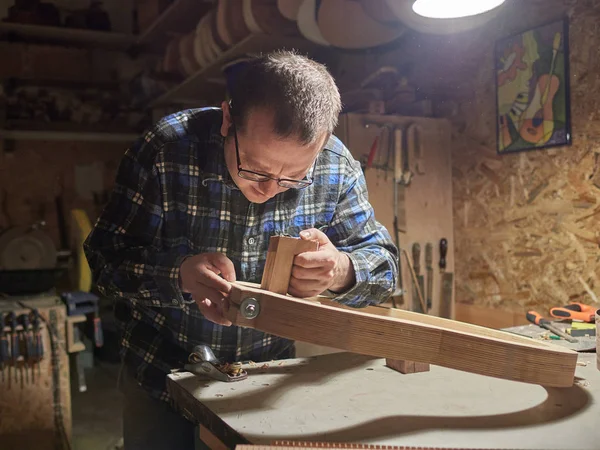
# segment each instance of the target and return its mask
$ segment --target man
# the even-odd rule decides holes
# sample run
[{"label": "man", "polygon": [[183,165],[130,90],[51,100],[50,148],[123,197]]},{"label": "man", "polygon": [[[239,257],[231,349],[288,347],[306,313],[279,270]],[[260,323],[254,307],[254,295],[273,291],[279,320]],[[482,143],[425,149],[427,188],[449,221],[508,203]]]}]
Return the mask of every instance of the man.
[{"label": "man", "polygon": [[169,409],[164,377],[173,369],[182,367],[195,344],[208,344],[217,357],[225,361],[261,361],[295,356],[293,342],[255,330],[234,327],[223,316],[231,281],[240,280],[260,283],[270,236],[284,234],[319,241],[319,250],[296,256],[288,293],[303,298],[330,291],[340,302],[357,307],[382,302],[390,296],[396,285],[397,251],[387,231],[375,219],[360,166],[333,133],[342,106],[334,79],[322,65],[291,52],[277,52],[251,60],[241,71],[230,88],[231,103],[224,102],[221,108],[189,109],[164,118],[127,151],[118,170],[113,195],[86,242],[85,251],[97,285],[102,293],[115,299],[115,316],[122,325],[123,391],[125,396],[124,439],[126,448],[192,448],[193,425]]}]

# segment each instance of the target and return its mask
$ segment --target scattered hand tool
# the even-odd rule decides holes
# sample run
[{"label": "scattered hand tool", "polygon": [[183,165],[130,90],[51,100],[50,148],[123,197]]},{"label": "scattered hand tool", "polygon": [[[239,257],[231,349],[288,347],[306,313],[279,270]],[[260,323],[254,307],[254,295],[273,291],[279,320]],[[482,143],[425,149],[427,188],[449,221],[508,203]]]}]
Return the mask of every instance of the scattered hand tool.
[{"label": "scattered hand tool", "polygon": [[[4,330],[5,326],[5,313],[0,313],[0,369],[2,372],[1,376],[4,383],[5,379],[5,373],[4,375],[5,366],[9,364],[10,358],[10,354],[9,341],[7,336]],[[9,377],[10,379],[10,372]]]},{"label": "scattered hand tool", "polygon": [[547,329],[558,336],[559,336],[572,343],[576,343],[579,341],[571,336],[570,336],[556,327],[552,325],[550,321],[544,318],[538,313],[532,310],[527,312],[526,317],[529,321],[535,324]]},{"label": "scattered hand tool", "polygon": [[425,247],[425,261],[427,276],[427,292],[426,297],[428,311],[432,306],[432,302],[433,280],[433,247],[431,243],[427,243]]},{"label": "scattered hand tool", "polygon": [[412,248],[413,266],[414,270],[417,280],[417,285],[414,286],[413,299],[414,311],[422,313],[426,312],[421,305],[421,304],[415,300],[419,298],[419,294],[422,295],[424,291],[424,280],[423,275],[420,275],[420,266],[421,248],[419,242],[414,242]]},{"label": "scattered hand tool", "polygon": [[33,309],[32,314],[33,318],[32,321],[34,337],[34,357],[33,355],[34,362],[37,362],[38,366],[38,375],[42,376],[41,375],[41,361],[44,356],[44,350],[40,324],[40,317],[38,309]]},{"label": "scattered hand tool", "polygon": [[[399,294],[404,302],[405,296],[405,290],[403,280],[403,275],[401,259],[400,234],[401,231],[406,232],[406,226],[405,195],[404,191],[405,187],[403,183],[402,172],[403,168],[402,151],[402,145],[403,133],[401,129],[395,128],[393,133],[394,161],[393,205],[394,211],[394,216],[393,223],[395,243],[399,253],[397,258],[398,268],[398,286]],[[397,303],[392,295],[392,303],[395,308]]]},{"label": "scattered hand tool", "polygon": [[14,370],[14,380],[18,381],[17,371],[18,367],[18,361],[20,353],[19,350],[19,337],[17,331],[17,320],[15,312],[10,312],[7,319],[11,330],[11,365]]},{"label": "scattered hand tool", "polygon": [[411,123],[408,127],[406,131],[408,148],[408,153],[410,154],[410,158],[414,159],[413,164],[414,172],[421,175],[425,174],[424,167],[424,155],[422,154],[422,150],[421,137],[422,135],[420,126],[415,123]]},{"label": "scattered hand tool", "polygon": [[[23,326],[22,336],[25,342],[25,348],[26,350],[24,355],[25,363],[25,371],[26,381],[29,382],[29,369],[32,369],[33,345],[33,336],[32,331],[30,325],[29,314],[25,313],[20,316],[21,325]],[[32,371],[32,382],[33,380],[33,369]]]},{"label": "scattered hand tool", "polygon": [[184,369],[196,374],[208,376],[219,381],[230,382],[238,381],[248,378],[247,372],[241,367],[241,363],[221,363],[215,356],[209,346],[202,344],[194,347],[192,352],[189,356],[189,364],[184,365]]},{"label": "scattered hand tool", "polygon": [[552,317],[560,319],[569,319],[574,321],[578,321],[592,323],[595,319],[595,308],[592,306],[577,302],[572,302],[564,307],[554,307],[549,310]]},{"label": "scattered hand tool", "polygon": [[596,337],[596,325],[592,323],[578,322],[573,322],[570,329],[567,329],[567,333],[574,337]]},{"label": "scattered hand tool", "polygon": [[[414,270],[412,262],[410,257],[407,251],[403,248],[399,249],[403,255],[404,254],[407,266],[408,266],[412,279],[413,283],[413,287],[418,286],[418,280]],[[412,300],[415,301],[419,300],[419,307],[413,307],[412,310],[415,311],[419,310],[424,311],[426,310],[426,303],[422,293],[419,289],[415,289],[417,290],[417,297]]]},{"label": "scattered hand tool", "polygon": [[453,273],[449,272],[446,272],[447,260],[448,242],[446,238],[442,238],[440,241],[440,254],[439,267],[442,274],[441,281],[440,317],[447,318],[452,318],[452,301],[453,279]]}]

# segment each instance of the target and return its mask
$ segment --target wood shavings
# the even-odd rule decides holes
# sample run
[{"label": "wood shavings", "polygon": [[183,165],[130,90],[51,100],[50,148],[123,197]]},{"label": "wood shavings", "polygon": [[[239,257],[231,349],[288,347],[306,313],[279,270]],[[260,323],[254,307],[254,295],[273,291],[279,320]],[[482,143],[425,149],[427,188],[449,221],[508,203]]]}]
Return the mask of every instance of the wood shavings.
[{"label": "wood shavings", "polygon": [[588,387],[590,384],[588,380],[582,380],[576,379],[574,384],[582,387]]},{"label": "wood shavings", "polygon": [[588,364],[588,362],[584,361],[578,361],[577,364],[577,366],[581,366],[586,367]]}]

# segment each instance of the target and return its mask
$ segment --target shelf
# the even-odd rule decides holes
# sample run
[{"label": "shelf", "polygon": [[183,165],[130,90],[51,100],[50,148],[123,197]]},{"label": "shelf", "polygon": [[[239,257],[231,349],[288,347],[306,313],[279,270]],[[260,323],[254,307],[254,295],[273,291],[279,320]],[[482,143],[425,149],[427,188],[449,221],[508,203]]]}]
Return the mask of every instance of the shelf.
[{"label": "shelf", "polygon": [[92,48],[101,48],[109,50],[125,50],[129,49],[136,39],[134,35],[114,32],[88,30],[72,28],[23,24],[4,22],[0,22],[0,36],[13,36],[19,38],[28,40],[33,39],[42,39],[44,43],[59,43],[77,46],[82,46]]},{"label": "shelf", "polygon": [[160,46],[164,48],[168,42],[168,33],[176,33],[180,34],[194,29],[202,16],[215,6],[215,0],[175,0],[156,20],[155,22],[140,34],[134,45],[144,47],[160,43]]},{"label": "shelf", "polygon": [[52,88],[57,89],[63,89],[71,91],[78,90],[101,90],[105,92],[119,92],[119,82],[115,81],[95,81],[91,80],[85,81],[73,81],[30,78],[24,78],[10,77],[8,78],[0,79],[0,84],[4,85],[5,89],[14,89],[26,87]]},{"label": "shelf", "polygon": [[78,132],[49,131],[27,130],[4,130],[0,129],[0,138],[7,140],[24,141],[74,141],[97,142],[130,142],[139,138],[140,134],[132,133],[110,133]]},{"label": "shelf", "polygon": [[150,107],[164,106],[176,103],[188,104],[196,100],[206,100],[202,97],[208,94],[214,94],[215,85],[225,86],[225,80],[221,70],[226,63],[236,58],[247,54],[270,51],[281,48],[296,49],[303,52],[314,49],[317,45],[300,37],[276,36],[264,34],[252,34],[223,53],[209,65],[202,68],[175,87],[150,102]]}]

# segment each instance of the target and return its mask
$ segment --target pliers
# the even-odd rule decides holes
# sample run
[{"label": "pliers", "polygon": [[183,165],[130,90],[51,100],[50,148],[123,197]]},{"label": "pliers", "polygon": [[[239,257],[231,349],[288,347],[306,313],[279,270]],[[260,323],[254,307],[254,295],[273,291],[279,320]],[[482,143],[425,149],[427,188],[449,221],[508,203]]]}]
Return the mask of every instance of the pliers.
[{"label": "pliers", "polygon": [[560,319],[569,319],[574,321],[594,323],[595,309],[593,306],[577,302],[572,302],[564,307],[554,307],[549,310],[552,317]]}]

